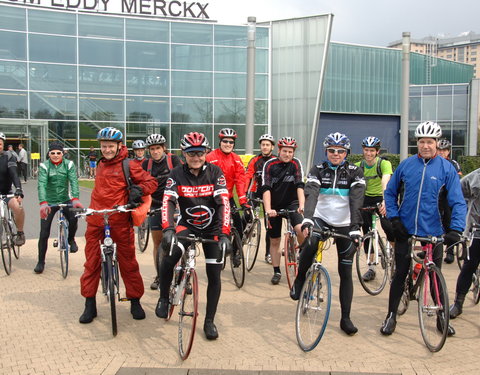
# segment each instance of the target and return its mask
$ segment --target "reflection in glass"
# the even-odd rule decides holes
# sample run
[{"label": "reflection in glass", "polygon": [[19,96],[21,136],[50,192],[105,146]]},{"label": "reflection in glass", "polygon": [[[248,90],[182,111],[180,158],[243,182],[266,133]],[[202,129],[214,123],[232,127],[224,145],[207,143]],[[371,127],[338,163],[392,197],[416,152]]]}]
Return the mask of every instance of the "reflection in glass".
[{"label": "reflection in glass", "polygon": [[217,141],[216,135],[212,134],[213,128],[212,124],[178,124],[172,123],[171,130],[171,134],[170,149],[175,150],[180,150],[180,140],[184,134],[191,132],[200,132],[204,134],[207,138],[212,148],[214,148]]},{"label": "reflection in glass", "polygon": [[268,122],[268,101],[266,100],[255,100],[255,117],[254,122],[257,124],[267,124]]},{"label": "reflection in glass", "polygon": [[409,100],[409,121],[420,121],[421,119],[421,97],[410,97]]},{"label": "reflection in glass", "polygon": [[80,95],[80,119],[100,121],[121,121],[124,117],[124,104],[123,96],[92,95]]},{"label": "reflection in glass", "polygon": [[0,118],[28,118],[27,101],[27,97],[26,93],[21,92],[5,91],[0,91]]},{"label": "reflection in glass", "polygon": [[169,113],[169,99],[160,97],[133,97],[131,96],[126,98],[127,116],[127,122],[168,122],[170,118]]},{"label": "reflection in glass", "polygon": [[257,25],[256,32],[256,47],[259,48],[268,48],[269,46],[269,28],[265,27],[258,27]]},{"label": "reflection in glass", "polygon": [[126,60],[127,66],[132,67],[150,68],[159,69],[165,69],[169,67],[169,48],[168,44],[137,42],[126,42]]},{"label": "reflection in glass", "polygon": [[50,93],[30,92],[30,103],[31,117],[37,119],[67,119],[72,120],[77,119],[77,98],[76,94]]},{"label": "reflection in glass", "polygon": [[80,14],[78,17],[79,26],[78,24],[78,31],[80,36],[98,37],[109,37],[113,38],[122,39],[123,37],[123,32],[124,28],[123,23],[123,19],[114,17],[93,15],[86,15]]},{"label": "reflection in glass", "polygon": [[163,21],[153,21],[142,19],[136,19],[126,18],[126,39],[129,40],[154,41],[159,42],[168,42],[169,22]]},{"label": "reflection in glass", "polygon": [[127,81],[126,86],[127,94],[138,94],[161,95],[169,95],[169,71],[151,70],[147,70],[127,69],[126,78]]},{"label": "reflection in glass", "polygon": [[[225,98],[246,98],[246,74],[242,73],[215,73],[215,96]],[[256,80],[255,85],[257,91],[258,82]]]},{"label": "reflection in glass", "polygon": [[236,72],[246,72],[247,64],[247,49],[243,48],[216,47],[215,47],[215,71]]},{"label": "reflection in glass", "polygon": [[72,64],[76,63],[76,39],[71,37],[54,36],[34,34],[29,34],[29,43],[30,61],[37,61],[61,63],[68,63]]},{"label": "reflection in glass", "polygon": [[26,60],[26,34],[22,33],[11,32],[5,31],[0,31],[0,58],[4,59],[17,60]]},{"label": "reflection in glass", "polygon": [[423,97],[422,98],[422,120],[425,121],[435,121],[435,120],[437,116],[436,109],[436,101],[437,97],[435,96],[425,96]]},{"label": "reflection in glass", "polygon": [[146,139],[147,136],[151,134],[160,134],[164,136],[167,140],[167,144],[169,144],[169,124],[163,124],[151,122],[149,123],[141,123],[129,122],[127,119],[127,127],[128,141],[132,141],[136,139]]},{"label": "reflection in glass", "polygon": [[76,15],[72,13],[46,11],[33,9],[29,9],[29,32],[36,32],[52,34],[69,35],[76,35]]},{"label": "reflection in glass", "polygon": [[22,31],[26,30],[25,12],[25,8],[15,7],[8,7],[0,5],[0,24],[2,29],[6,29]]},{"label": "reflection in glass", "polygon": [[463,121],[467,120],[468,116],[468,111],[467,113],[468,105],[468,95],[454,95],[453,98],[453,120],[458,120]]},{"label": "reflection in glass", "polygon": [[213,27],[211,24],[189,23],[185,23],[180,22],[176,23],[171,23],[171,37],[172,43],[204,44],[212,44]]},{"label": "reflection in glass", "polygon": [[452,119],[452,97],[451,95],[449,96],[438,96],[438,112],[437,117],[438,121],[451,121]]},{"label": "reflection in glass", "polygon": [[258,49],[255,54],[256,60],[256,73],[267,73],[268,71],[268,50],[264,50]]},{"label": "reflection in glass", "polygon": [[213,86],[212,73],[199,72],[172,71],[172,96],[188,96],[209,97],[213,96]]},{"label": "reflection in glass", "polygon": [[68,91],[73,92],[77,91],[77,70],[76,66],[70,65],[46,64],[36,63],[30,63],[30,86],[32,90],[57,91]]},{"label": "reflection in glass", "polygon": [[215,123],[245,123],[246,109],[246,103],[245,99],[215,99]]},{"label": "reflection in glass", "polygon": [[[77,141],[77,122],[69,121],[59,121],[49,121],[48,124],[49,130],[56,134],[62,142],[64,142],[66,148],[76,147]],[[69,155],[70,159],[75,161],[75,158]]]},{"label": "reflection in glass", "polygon": [[124,89],[124,70],[117,68],[108,68],[86,67],[81,66],[79,72],[79,86],[81,92],[117,93],[123,93]]},{"label": "reflection in glass", "polygon": [[123,124],[116,122],[109,122],[91,121],[86,122],[79,122],[80,134],[80,139],[84,139],[86,141],[81,141],[81,147],[89,147],[93,143],[96,148],[98,145],[96,138],[98,131],[106,127],[114,127],[118,129],[122,129],[124,128]]},{"label": "reflection in glass", "polygon": [[247,26],[237,26],[219,25],[215,25],[214,29],[215,37],[215,45],[247,47],[248,43],[247,34]]},{"label": "reflection in glass", "polygon": [[80,38],[78,42],[79,44],[79,63],[87,65],[96,65],[119,66],[123,66],[123,56],[124,51],[123,46],[123,42],[108,40],[104,40],[84,39]]},{"label": "reflection in glass", "polygon": [[176,45],[171,45],[172,55],[172,65],[175,69],[184,70],[204,70],[211,71],[213,66],[213,55],[212,47],[202,46]]},{"label": "reflection in glass", "polygon": [[27,89],[26,72],[26,63],[20,62],[0,61],[0,88],[5,89]]},{"label": "reflection in glass", "polygon": [[189,98],[172,98],[171,112],[171,122],[180,122],[184,123],[186,122],[197,123],[211,123],[212,121],[213,104],[211,99]]}]

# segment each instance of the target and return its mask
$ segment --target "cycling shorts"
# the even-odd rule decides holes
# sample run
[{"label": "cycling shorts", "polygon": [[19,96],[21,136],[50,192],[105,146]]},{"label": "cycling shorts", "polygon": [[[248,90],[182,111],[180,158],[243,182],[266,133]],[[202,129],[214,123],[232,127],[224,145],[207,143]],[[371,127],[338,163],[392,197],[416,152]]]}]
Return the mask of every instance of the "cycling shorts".
[{"label": "cycling shorts", "polygon": [[[276,216],[278,217],[269,218],[269,232],[270,238],[277,238],[281,237],[282,223],[282,217]],[[290,219],[292,227],[302,223],[303,219],[303,215],[297,212],[288,214]],[[297,201],[286,207],[285,209],[292,210],[297,210],[299,206]]]}]

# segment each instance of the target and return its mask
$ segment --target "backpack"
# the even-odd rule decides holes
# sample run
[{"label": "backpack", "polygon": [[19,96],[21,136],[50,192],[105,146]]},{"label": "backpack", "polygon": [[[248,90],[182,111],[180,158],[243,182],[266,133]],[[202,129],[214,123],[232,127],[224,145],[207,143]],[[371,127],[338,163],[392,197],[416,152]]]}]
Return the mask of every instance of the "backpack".
[{"label": "backpack", "polygon": [[[167,159],[167,165],[170,171],[171,170],[173,169],[172,155],[171,153],[166,153]],[[153,164],[153,159],[151,158],[149,159],[148,160],[147,171],[150,175],[151,173],[151,172]]]},{"label": "backpack", "polygon": [[[376,176],[371,176],[368,178],[372,179],[377,177],[382,178],[383,174],[381,170],[381,164],[383,160],[387,160],[387,159],[381,156],[378,156],[379,160],[378,159],[377,165]],[[360,164],[360,166],[364,172],[365,169],[366,164],[367,165],[364,159],[363,159]]]},{"label": "backpack", "polygon": [[[134,211],[131,213],[132,220],[134,226],[140,226],[144,222],[146,218],[151,205],[152,200],[151,195],[147,195],[142,197],[143,202],[140,206],[136,207]],[[129,189],[133,184],[130,174],[130,169],[129,164],[132,159],[126,158],[122,162],[122,167],[127,185]]]}]

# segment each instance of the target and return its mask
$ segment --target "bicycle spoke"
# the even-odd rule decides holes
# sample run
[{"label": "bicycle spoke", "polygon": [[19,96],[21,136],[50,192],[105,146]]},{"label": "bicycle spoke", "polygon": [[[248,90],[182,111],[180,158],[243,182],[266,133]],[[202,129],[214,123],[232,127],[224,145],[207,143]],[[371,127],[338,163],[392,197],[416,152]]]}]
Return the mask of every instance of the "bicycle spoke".
[{"label": "bicycle spoke", "polygon": [[[194,269],[190,270],[190,274],[184,275],[184,279],[182,282],[184,286],[183,290],[179,292],[182,294],[182,302],[181,302],[178,314],[179,318],[178,343],[180,356],[184,360],[188,358],[192,347],[195,334],[196,324],[198,313],[198,282],[196,273]],[[187,287],[187,286],[191,287],[191,294]]]},{"label": "bicycle spoke", "polygon": [[260,243],[261,235],[261,224],[259,219],[255,219],[253,222],[251,227],[247,235],[244,246],[245,250],[244,252],[247,271],[251,271],[256,261],[257,256]]},{"label": "bicycle spoke", "polygon": [[65,223],[60,223],[59,228],[59,238],[58,243],[60,256],[60,260],[63,278],[66,278],[68,274],[68,266],[69,252],[68,235],[68,231],[67,227]]},{"label": "bicycle spoke", "polygon": [[239,289],[243,286],[245,278],[245,263],[243,251],[241,238],[236,230],[232,230],[233,239],[233,243],[234,248],[233,252],[230,256],[230,264],[235,284]]},{"label": "bicycle spoke", "polygon": [[11,253],[12,251],[10,235],[8,225],[6,219],[2,219],[1,226],[1,245],[2,259],[5,271],[9,276],[11,272]]},{"label": "bicycle spoke", "polygon": [[375,239],[375,232],[370,232],[365,235],[361,249],[356,254],[356,268],[359,281],[366,292],[372,295],[377,295],[381,293],[385,287],[388,277],[388,268],[390,261],[387,257],[387,253],[382,238],[377,235],[376,240]]},{"label": "bicycle spoke", "polygon": [[292,286],[297,274],[298,256],[298,249],[296,246],[296,238],[292,234],[288,232],[285,236],[285,244],[284,251],[285,264],[288,286],[290,290]]}]

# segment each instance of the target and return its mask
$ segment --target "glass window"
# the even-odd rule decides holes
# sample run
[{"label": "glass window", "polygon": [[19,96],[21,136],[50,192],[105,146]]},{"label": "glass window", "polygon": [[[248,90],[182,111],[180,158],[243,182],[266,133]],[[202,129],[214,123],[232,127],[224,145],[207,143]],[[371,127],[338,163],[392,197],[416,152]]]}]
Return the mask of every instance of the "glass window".
[{"label": "glass window", "polygon": [[84,15],[80,14],[78,18],[79,25],[78,30],[79,36],[102,37],[122,39],[124,34],[123,18],[118,18],[105,16],[89,15]]},{"label": "glass window", "polygon": [[73,64],[76,63],[76,39],[72,37],[53,36],[47,35],[29,34],[29,40],[30,60],[33,61],[54,62],[59,63],[69,63]]},{"label": "glass window", "polygon": [[215,99],[215,123],[245,123],[246,115],[246,103],[245,99]]},{"label": "glass window", "polygon": [[256,52],[255,56],[256,60],[256,64],[255,70],[256,68],[256,73],[267,73],[268,71],[268,50],[263,50],[257,49]]},{"label": "glass window", "polygon": [[[242,73],[215,73],[215,97],[232,98],[246,98],[246,90],[247,78],[246,74]],[[257,81],[255,84],[257,88]]]},{"label": "glass window", "polygon": [[127,122],[167,122],[170,120],[169,105],[169,99],[165,97],[130,97],[132,96],[126,98],[127,116]]},{"label": "glass window", "polygon": [[123,66],[124,57],[123,52],[123,42],[117,41],[86,39],[79,39],[79,63],[89,65],[100,65]]},{"label": "glass window", "polygon": [[438,88],[438,95],[452,95],[452,88],[454,88],[450,85],[445,85],[447,86],[441,85],[439,85]]},{"label": "glass window", "polygon": [[169,48],[168,44],[149,43],[139,42],[126,42],[126,63],[128,67],[136,67],[160,69],[167,69],[169,66]]},{"label": "glass window", "polygon": [[255,118],[254,120],[255,124],[268,124],[268,101],[266,100],[256,100],[255,103],[255,112],[254,116]]},{"label": "glass window", "polygon": [[[48,125],[49,129],[59,137],[67,142],[69,148],[76,147],[77,143],[77,122],[67,121],[48,121]],[[70,149],[68,153],[69,153],[70,160],[74,161],[76,163],[77,159],[75,150]]]},{"label": "glass window", "polygon": [[114,93],[124,93],[124,70],[120,68],[105,68],[89,67],[79,66],[79,91],[84,92]]},{"label": "glass window", "polygon": [[202,44],[212,44],[213,26],[210,24],[205,24],[183,23],[180,22],[176,23],[171,23],[171,37],[172,43]]},{"label": "glass window", "polygon": [[28,118],[27,101],[27,94],[23,92],[4,91],[0,91],[0,118]]},{"label": "glass window", "polygon": [[26,72],[26,63],[20,62],[0,61],[0,89],[27,89]]},{"label": "glass window", "polygon": [[468,96],[466,95],[454,95],[453,100],[453,120],[461,120],[463,121],[468,119]]},{"label": "glass window", "polygon": [[30,63],[30,86],[32,90],[59,91],[64,91],[77,92],[77,70],[76,66],[50,64]]},{"label": "glass window", "polygon": [[76,16],[72,13],[56,12],[31,9],[29,12],[29,32],[39,32],[52,34],[71,35],[76,35]]},{"label": "glass window", "polygon": [[37,119],[77,119],[77,98],[75,94],[51,93],[30,92],[30,103],[31,117]]},{"label": "glass window", "polygon": [[171,122],[194,123],[212,123],[212,118],[213,106],[212,99],[192,98],[172,98],[171,113]]},{"label": "glass window", "polygon": [[124,118],[124,101],[123,96],[92,95],[91,95],[85,94],[80,95],[80,119],[84,120],[107,121],[122,121]]},{"label": "glass window", "polygon": [[423,95],[437,95],[437,86],[423,86]]},{"label": "glass window", "polygon": [[[124,127],[123,123],[111,122],[101,122],[92,120],[87,122],[79,122],[80,137],[81,141],[80,143],[80,147],[87,149],[92,145],[92,142],[95,142],[94,145],[98,145],[96,138],[98,131],[103,128],[108,127],[114,127],[124,132]],[[100,152],[97,148],[97,155],[100,156]]]},{"label": "glass window", "polygon": [[255,74],[255,98],[262,99],[268,99],[268,75],[259,74]]},{"label": "glass window", "polygon": [[128,69],[126,75],[126,81],[127,79],[126,88],[127,94],[169,95],[169,73],[168,71]]},{"label": "glass window", "polygon": [[269,46],[269,28],[263,27],[258,27],[257,25],[256,32],[256,47],[261,48],[268,48]]},{"label": "glass window", "polygon": [[169,42],[169,23],[164,21],[153,21],[142,19],[134,19],[126,18],[126,39],[133,40],[165,42]]},{"label": "glass window", "polygon": [[417,96],[421,96],[421,91],[422,87],[420,86],[410,86],[409,91],[409,95],[410,97]]},{"label": "glass window", "polygon": [[422,98],[422,121],[435,121],[436,117],[436,101],[437,97],[435,96],[428,96]]},{"label": "glass window", "polygon": [[4,59],[17,60],[26,60],[26,34],[22,33],[11,32],[5,31],[0,31],[0,58]]},{"label": "glass window", "polygon": [[243,48],[216,47],[215,48],[215,71],[240,72],[246,72],[247,66],[247,50]]},{"label": "glass window", "polygon": [[[128,117],[127,118],[127,141],[132,141],[138,139],[145,139],[148,135],[153,134],[160,134],[164,136],[167,140],[167,144],[169,144],[169,132],[170,124],[151,123],[141,123],[129,122]],[[174,143],[178,143],[177,139]]]},{"label": "glass window", "polygon": [[212,53],[213,55],[212,47],[200,46],[178,45],[172,45],[172,69],[187,70],[202,70],[211,71],[213,66],[212,59],[213,61]]},{"label": "glass window", "polygon": [[183,135],[190,132],[200,132],[204,134],[213,148],[217,141],[216,135],[213,134],[213,124],[185,124],[181,123],[175,124],[172,123],[171,130],[171,139],[169,143],[171,149],[180,149],[180,139],[182,139]]},{"label": "glass window", "polygon": [[440,121],[451,121],[452,119],[452,96],[439,96],[438,99],[438,109],[437,120]]},{"label": "glass window", "polygon": [[248,43],[247,36],[247,26],[233,26],[215,25],[214,29],[215,35],[215,45],[234,46],[238,46],[247,47]]},{"label": "glass window", "polygon": [[460,122],[456,121],[453,123],[452,136],[452,144],[458,146],[463,146],[467,144],[466,136],[467,134],[467,123],[465,122],[460,121]]},{"label": "glass window", "polygon": [[213,86],[212,73],[199,72],[172,71],[172,96],[188,96],[209,97],[213,97]]},{"label": "glass window", "polygon": [[468,94],[468,85],[454,85],[454,94]]},{"label": "glass window", "polygon": [[[230,125],[227,127],[234,129],[237,133],[238,136],[235,143],[235,153],[239,154],[243,154],[245,149],[246,128],[245,124],[241,124],[243,125]],[[226,126],[224,125],[214,125],[214,129],[215,141],[217,138],[217,136],[220,130]],[[254,147],[255,145],[258,142],[254,142]]]},{"label": "glass window", "polygon": [[6,29],[22,31],[26,31],[25,9],[18,7],[9,7],[0,5],[0,24],[2,29]]},{"label": "glass window", "polygon": [[421,121],[421,98],[419,97],[410,97],[409,100],[409,121]]}]

